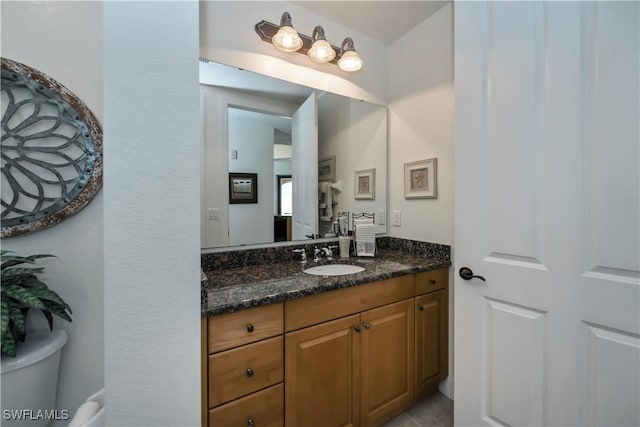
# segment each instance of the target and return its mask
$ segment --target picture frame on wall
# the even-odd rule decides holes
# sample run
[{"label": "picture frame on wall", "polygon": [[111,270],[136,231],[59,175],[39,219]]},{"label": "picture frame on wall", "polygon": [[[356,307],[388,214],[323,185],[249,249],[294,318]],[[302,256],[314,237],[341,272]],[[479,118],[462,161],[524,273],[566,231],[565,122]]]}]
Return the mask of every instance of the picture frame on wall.
[{"label": "picture frame on wall", "polygon": [[437,198],[437,158],[427,159],[404,164],[404,199]]},{"label": "picture frame on wall", "polygon": [[327,181],[335,182],[336,166],[336,156],[334,155],[332,156],[326,157],[318,161],[318,182]]},{"label": "picture frame on wall", "polygon": [[257,203],[258,196],[257,177],[257,173],[229,173],[229,204],[246,204]]},{"label": "picture frame on wall", "polygon": [[354,195],[355,199],[364,199],[375,200],[375,168],[370,169],[355,171],[355,178],[354,180],[355,184]]}]

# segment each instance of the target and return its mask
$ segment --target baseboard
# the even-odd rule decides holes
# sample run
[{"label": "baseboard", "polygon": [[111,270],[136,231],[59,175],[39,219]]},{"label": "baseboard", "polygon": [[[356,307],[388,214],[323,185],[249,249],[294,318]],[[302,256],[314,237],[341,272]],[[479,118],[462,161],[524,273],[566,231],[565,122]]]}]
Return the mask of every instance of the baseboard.
[{"label": "baseboard", "polygon": [[447,379],[439,384],[439,391],[453,401],[454,397],[454,378],[450,375]]}]

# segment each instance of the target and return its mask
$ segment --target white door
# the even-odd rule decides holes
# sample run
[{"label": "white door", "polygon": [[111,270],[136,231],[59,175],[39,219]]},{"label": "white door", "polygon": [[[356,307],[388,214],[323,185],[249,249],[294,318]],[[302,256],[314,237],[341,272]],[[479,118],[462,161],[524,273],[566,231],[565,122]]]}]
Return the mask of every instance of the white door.
[{"label": "white door", "polygon": [[303,240],[315,235],[318,229],[318,192],[317,169],[318,141],[317,96],[314,91],[292,116],[292,173],[293,193],[292,240]]},{"label": "white door", "polygon": [[[455,2],[456,167],[455,262],[455,425],[523,425],[638,426],[640,393],[639,310],[640,303],[639,162],[639,4],[635,2]],[[463,265],[487,279],[462,280],[458,272]]]}]

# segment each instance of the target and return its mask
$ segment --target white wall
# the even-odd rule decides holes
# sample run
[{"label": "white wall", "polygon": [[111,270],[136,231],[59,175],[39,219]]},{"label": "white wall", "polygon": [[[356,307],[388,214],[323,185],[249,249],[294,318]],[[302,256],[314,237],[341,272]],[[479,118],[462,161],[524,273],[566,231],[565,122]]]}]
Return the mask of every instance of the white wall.
[{"label": "white wall", "polygon": [[[401,210],[401,228],[388,224],[388,234],[395,237],[453,245],[454,241],[454,94],[453,7],[449,4],[415,28],[391,46],[389,57],[389,144],[388,219],[392,217],[392,210]],[[438,158],[438,199],[404,200],[404,163],[433,157]],[[449,316],[449,379],[439,389],[448,396],[453,398],[454,316],[454,297],[453,274],[451,269],[450,274]]]},{"label": "white wall", "polygon": [[[389,226],[388,232],[391,236],[453,245],[453,133],[454,111],[453,56],[453,28],[452,5],[447,5],[392,45],[390,49],[389,92],[390,96],[389,113],[389,210],[402,210],[402,227]],[[404,199],[404,163],[433,157],[438,157],[438,199]]]},{"label": "white wall", "polygon": [[[66,330],[70,341],[63,347],[57,401],[58,408],[73,411],[90,395],[104,386],[103,247],[103,195],[102,190],[82,211],[51,228],[31,234],[2,240],[2,249],[14,251],[19,254],[50,253],[59,258],[43,260],[40,264],[47,267],[42,279],[69,303],[73,311],[71,323],[55,318],[55,327]],[[2,2],[1,28],[2,56],[29,65],[56,79],[79,97],[102,123],[102,5],[96,2]],[[35,311],[30,328],[37,329],[47,327],[41,315]],[[58,421],[54,426],[67,425]]]},{"label": "white wall", "polygon": [[[376,103],[386,103],[387,95],[387,49],[384,45],[328,19],[314,14],[290,2],[278,1],[202,1],[200,5],[200,55],[208,59],[322,90]],[[280,52],[271,45],[262,41],[254,30],[255,24],[263,20],[279,24],[281,16],[286,10],[291,14],[294,28],[303,34],[311,36],[315,25],[323,25],[328,42],[338,47],[346,36],[352,36],[355,46],[365,63],[363,69],[354,73],[343,72],[334,64],[315,64],[304,55]]]},{"label": "white wall", "polygon": [[274,129],[262,122],[244,119],[242,115],[231,114],[228,121],[229,143],[228,153],[236,149],[238,154],[237,159],[229,158],[229,172],[250,173],[257,173],[258,202],[254,204],[229,204],[229,245],[251,244],[274,241],[274,187],[273,183],[274,171],[273,151]]},{"label": "white wall", "polygon": [[[336,155],[336,182],[341,182],[342,190],[338,197],[338,203],[334,206],[334,221],[338,212],[346,211],[354,213],[375,213],[377,218],[380,213],[385,217],[387,194],[386,190],[387,170],[386,154],[387,136],[387,119],[386,108],[374,104],[366,103],[344,97],[330,96],[319,97],[319,117],[323,125],[319,130],[319,158]],[[375,200],[355,199],[355,171],[375,168]],[[376,233],[381,234],[387,231],[386,224],[376,224]]]},{"label": "white wall", "polygon": [[200,220],[200,151],[198,75],[198,3],[194,1],[175,2],[107,2],[103,4],[105,148],[104,223],[105,290],[105,358],[108,426],[200,426]]}]

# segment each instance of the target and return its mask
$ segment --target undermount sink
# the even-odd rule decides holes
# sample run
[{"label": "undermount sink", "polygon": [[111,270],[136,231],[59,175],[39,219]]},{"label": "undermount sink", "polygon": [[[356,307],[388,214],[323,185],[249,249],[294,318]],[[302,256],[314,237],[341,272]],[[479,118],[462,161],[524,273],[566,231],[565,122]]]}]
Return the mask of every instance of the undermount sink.
[{"label": "undermount sink", "polygon": [[335,276],[352,274],[361,272],[365,270],[364,268],[356,265],[342,264],[331,264],[327,265],[322,265],[309,268],[303,270],[304,273],[312,275],[327,276]]}]

